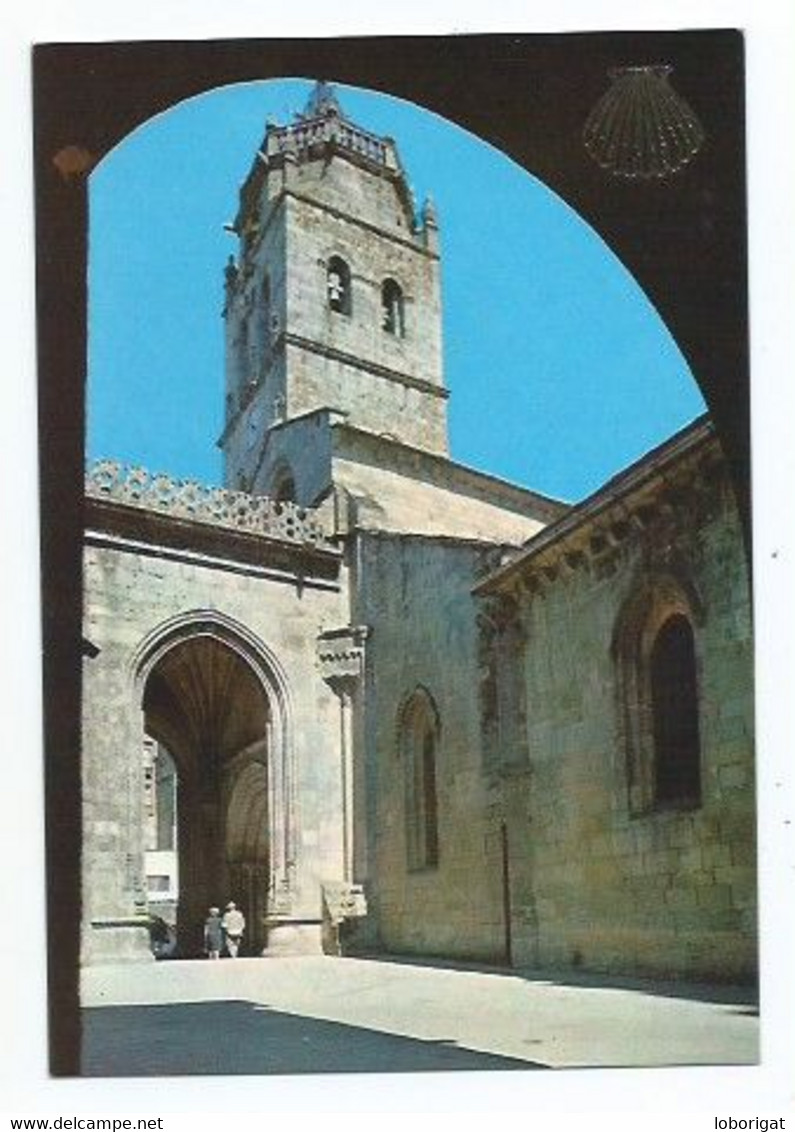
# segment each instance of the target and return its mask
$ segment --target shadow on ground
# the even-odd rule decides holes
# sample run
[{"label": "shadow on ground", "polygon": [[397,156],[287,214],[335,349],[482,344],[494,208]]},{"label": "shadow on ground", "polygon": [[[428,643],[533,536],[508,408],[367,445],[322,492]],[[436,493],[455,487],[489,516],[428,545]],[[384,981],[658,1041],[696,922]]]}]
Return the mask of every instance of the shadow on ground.
[{"label": "shadow on ground", "polygon": [[547,1067],[530,1061],[464,1049],[445,1040],[421,1040],[287,1013],[246,1001],[93,1007],[82,1011],[82,1075],[110,1077],[163,1075],[268,1074],[536,1069]]},{"label": "shadow on ground", "polygon": [[537,969],[480,963],[475,961],[457,960],[439,957],[370,953],[355,956],[368,961],[402,965],[494,974],[521,979],[530,983],[581,988],[625,990],[635,991],[654,996],[749,1007],[744,1013],[758,1015],[759,994],[757,984],[705,983],[627,976],[569,969]]}]

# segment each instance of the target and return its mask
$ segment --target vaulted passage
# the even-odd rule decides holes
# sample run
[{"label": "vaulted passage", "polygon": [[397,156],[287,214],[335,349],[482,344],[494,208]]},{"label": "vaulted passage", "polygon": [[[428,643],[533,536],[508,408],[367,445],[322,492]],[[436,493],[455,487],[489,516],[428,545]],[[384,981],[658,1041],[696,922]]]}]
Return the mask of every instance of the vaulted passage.
[{"label": "vaulted passage", "polygon": [[146,681],[143,703],[145,732],[170,752],[177,770],[177,843],[179,866],[179,897],[177,917],[178,954],[185,957],[202,953],[202,926],[209,906],[234,900],[247,916],[245,951],[258,954],[264,944],[264,921],[269,875],[268,800],[268,755],[271,714],[268,696],[252,669],[231,647],[209,635],[200,635],[177,643],[157,661]]}]

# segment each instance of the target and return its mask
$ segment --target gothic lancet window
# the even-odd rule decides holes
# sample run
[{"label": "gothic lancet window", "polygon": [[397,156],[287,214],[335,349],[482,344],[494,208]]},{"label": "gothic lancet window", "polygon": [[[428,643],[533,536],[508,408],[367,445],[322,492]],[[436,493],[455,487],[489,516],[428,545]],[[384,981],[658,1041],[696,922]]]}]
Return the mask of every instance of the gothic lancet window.
[{"label": "gothic lancet window", "polygon": [[328,305],[331,310],[344,315],[350,315],[352,311],[351,278],[350,269],[347,263],[339,256],[332,256],[328,262],[326,280]]},{"label": "gothic lancet window", "polygon": [[659,806],[696,804],[701,799],[698,706],[695,653],[692,627],[685,616],[676,613],[668,619],[659,630],[652,646],[649,665],[654,756],[654,799]]},{"label": "gothic lancet window", "polygon": [[403,765],[405,801],[407,864],[410,871],[437,867],[439,860],[438,810],[437,797],[437,759],[439,740],[439,720],[433,700],[425,690],[420,688],[413,693],[404,706],[400,722],[400,755]]},{"label": "gothic lancet window", "polygon": [[613,645],[617,666],[620,723],[626,758],[630,810],[637,815],[665,809],[685,809],[700,805],[702,792],[699,723],[699,687],[696,628],[702,615],[701,604],[692,585],[664,574],[640,584],[626,603],[619,621]]},{"label": "gothic lancet window", "polygon": [[381,291],[382,313],[382,326],[387,333],[402,338],[405,330],[404,317],[404,301],[401,287],[392,279],[388,279],[383,283]]}]

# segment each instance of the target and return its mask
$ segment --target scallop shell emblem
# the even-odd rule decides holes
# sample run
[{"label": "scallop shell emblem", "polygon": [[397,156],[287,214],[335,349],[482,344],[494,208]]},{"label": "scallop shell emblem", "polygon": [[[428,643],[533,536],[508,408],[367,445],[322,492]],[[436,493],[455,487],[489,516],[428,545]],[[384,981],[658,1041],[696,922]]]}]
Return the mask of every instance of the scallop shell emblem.
[{"label": "scallop shell emblem", "polygon": [[608,72],[612,84],[591,111],[582,131],[585,148],[597,163],[615,176],[633,179],[664,179],[684,168],[697,154],[705,139],[704,131],[697,117],[684,99],[674,91],[669,82],[672,67],[666,64],[618,67]]}]

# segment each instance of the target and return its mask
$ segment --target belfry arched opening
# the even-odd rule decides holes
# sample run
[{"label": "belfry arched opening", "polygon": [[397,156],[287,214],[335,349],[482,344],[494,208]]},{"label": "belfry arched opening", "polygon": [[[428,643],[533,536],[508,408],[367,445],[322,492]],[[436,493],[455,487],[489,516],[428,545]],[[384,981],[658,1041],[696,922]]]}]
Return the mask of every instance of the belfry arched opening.
[{"label": "belfry arched opening", "polygon": [[[264,925],[269,871],[267,762],[272,713],[268,695],[250,665],[227,644],[210,636],[201,635],[179,642],[162,655],[147,676],[143,696],[145,734],[157,743],[160,760],[166,751],[173,761],[176,784],[176,849],[178,885],[175,911],[176,954],[183,957],[197,956],[202,951],[202,926],[209,906],[234,900],[247,916],[246,951],[259,954],[265,942]],[[158,903],[150,877],[146,878],[150,914],[156,915]]]}]

